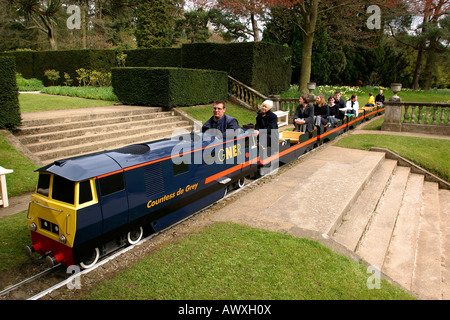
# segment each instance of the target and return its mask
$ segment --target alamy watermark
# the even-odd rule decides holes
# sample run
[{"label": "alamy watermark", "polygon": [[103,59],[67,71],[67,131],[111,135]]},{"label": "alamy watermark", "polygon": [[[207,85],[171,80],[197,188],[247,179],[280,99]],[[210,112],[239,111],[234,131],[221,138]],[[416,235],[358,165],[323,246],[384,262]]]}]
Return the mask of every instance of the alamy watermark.
[{"label": "alamy watermark", "polygon": [[368,29],[372,30],[375,29],[381,29],[381,10],[379,6],[377,5],[372,5],[367,8],[366,13],[371,14],[371,15],[367,20],[366,24]]},{"label": "alamy watermark", "polygon": [[71,30],[76,29],[81,29],[81,11],[79,6],[75,5],[69,5],[67,9],[67,13],[70,14],[70,15],[66,22],[67,28]]},{"label": "alamy watermark", "polygon": [[81,289],[81,276],[80,274],[81,270],[79,266],[77,265],[72,265],[67,268],[66,273],[73,276],[71,276],[69,279],[71,280],[67,283],[67,288],[70,290],[79,289],[77,290]]},{"label": "alamy watermark", "polygon": [[368,289],[372,290],[373,289],[380,289],[381,287],[381,273],[379,268],[373,265],[371,265],[367,267],[367,273],[370,274],[371,274],[368,278],[366,284]]}]

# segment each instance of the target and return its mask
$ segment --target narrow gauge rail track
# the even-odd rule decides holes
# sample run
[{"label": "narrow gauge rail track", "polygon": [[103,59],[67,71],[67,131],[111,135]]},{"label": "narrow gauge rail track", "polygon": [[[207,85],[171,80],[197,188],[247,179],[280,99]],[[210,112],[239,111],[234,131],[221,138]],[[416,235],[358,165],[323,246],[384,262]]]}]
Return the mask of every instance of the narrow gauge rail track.
[{"label": "narrow gauge rail track", "polygon": [[246,181],[245,185],[228,193],[221,199],[166,228],[152,234],[144,238],[134,245],[129,245],[112,253],[96,263],[93,267],[74,273],[67,271],[64,267],[59,264],[51,268],[46,269],[32,276],[6,288],[0,292],[0,300],[38,300],[59,289],[72,283],[76,283],[76,278],[80,277],[93,271],[112,260],[119,258],[122,255],[136,247],[169,230],[187,220],[211,207],[257,182],[259,178],[250,182]]}]

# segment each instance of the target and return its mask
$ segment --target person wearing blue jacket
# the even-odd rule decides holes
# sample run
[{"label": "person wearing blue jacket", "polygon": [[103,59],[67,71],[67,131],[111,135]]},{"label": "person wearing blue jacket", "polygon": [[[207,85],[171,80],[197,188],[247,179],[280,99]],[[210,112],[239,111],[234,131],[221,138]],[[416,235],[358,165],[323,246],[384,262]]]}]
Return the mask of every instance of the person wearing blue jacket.
[{"label": "person wearing blue jacket", "polygon": [[234,118],[225,114],[226,110],[226,105],[225,101],[221,100],[216,100],[213,105],[213,116],[203,124],[202,128],[202,132],[205,132],[210,129],[216,129],[221,132],[224,137],[227,129],[231,129],[235,130],[240,128],[237,120]]}]

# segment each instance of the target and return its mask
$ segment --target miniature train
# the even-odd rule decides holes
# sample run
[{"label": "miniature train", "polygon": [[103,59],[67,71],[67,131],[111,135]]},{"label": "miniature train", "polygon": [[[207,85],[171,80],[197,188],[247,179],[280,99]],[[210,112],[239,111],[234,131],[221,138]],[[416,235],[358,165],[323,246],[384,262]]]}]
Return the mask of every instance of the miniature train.
[{"label": "miniature train", "polygon": [[278,150],[269,154],[263,153],[252,130],[243,130],[231,137],[218,138],[213,135],[197,133],[186,134],[147,143],[132,145],[121,148],[58,161],[36,170],[39,174],[36,190],[31,199],[27,213],[28,227],[31,232],[32,245],[25,247],[27,254],[38,253],[51,266],[59,263],[66,266],[79,264],[83,269],[95,265],[99,258],[125,245],[138,243],[146,232],[157,232],[198,211],[225,196],[228,189],[242,187],[246,177],[255,177],[263,173],[275,163],[283,165],[292,161],[321,144],[356,126],[363,121],[384,112],[383,107],[361,108],[358,117],[347,116],[332,128],[316,128],[313,132],[307,133],[280,131]]}]

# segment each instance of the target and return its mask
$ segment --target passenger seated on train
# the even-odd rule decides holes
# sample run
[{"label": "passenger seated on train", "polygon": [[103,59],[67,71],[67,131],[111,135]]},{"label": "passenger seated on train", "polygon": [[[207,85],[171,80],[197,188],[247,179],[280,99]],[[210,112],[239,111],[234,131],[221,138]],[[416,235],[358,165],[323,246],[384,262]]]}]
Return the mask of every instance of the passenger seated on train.
[{"label": "passenger seated on train", "polygon": [[302,95],[299,100],[299,105],[298,105],[295,113],[294,118],[295,131],[300,132],[310,132],[314,131],[314,107],[310,102],[309,104],[309,99],[308,95]]},{"label": "passenger seated on train", "polygon": [[225,114],[226,110],[226,105],[225,101],[221,100],[216,100],[213,105],[213,116],[203,124],[202,129],[203,133],[210,129],[216,129],[221,132],[224,137],[228,128],[233,130],[240,129],[237,119],[234,118]]},{"label": "passenger seated on train", "polygon": [[341,108],[340,110],[346,112],[346,114],[352,114],[356,116],[358,115],[359,111],[359,103],[357,100],[358,98],[356,94],[353,94],[349,100],[347,101],[346,106],[345,108]]},{"label": "passenger seated on train", "polygon": [[378,95],[376,96],[375,101],[376,104],[382,106],[384,106],[385,98],[384,93],[383,95],[384,91],[382,90],[380,90]]},{"label": "passenger seated on train", "polygon": [[328,99],[329,111],[329,115],[328,119],[331,127],[335,127],[334,126],[339,120],[339,107],[335,104],[335,100],[334,96],[330,96]]},{"label": "passenger seated on train", "polygon": [[316,102],[314,105],[314,124],[318,127],[322,128],[328,124],[329,122],[329,105],[326,103],[325,98],[323,94],[319,94],[317,97]]},{"label": "passenger seated on train", "polygon": [[367,103],[366,102],[365,107],[374,107],[375,105],[375,97],[374,97],[372,92],[370,93],[369,94],[369,99]]},{"label": "passenger seated on train", "polygon": [[[259,107],[258,113],[256,117],[255,133],[258,138],[258,142],[265,147],[271,147],[272,134],[274,141],[278,142],[279,139],[278,134],[278,119],[276,114],[271,111],[273,105],[273,101],[269,100],[265,100]],[[261,129],[262,134],[261,140],[259,134]]]}]

